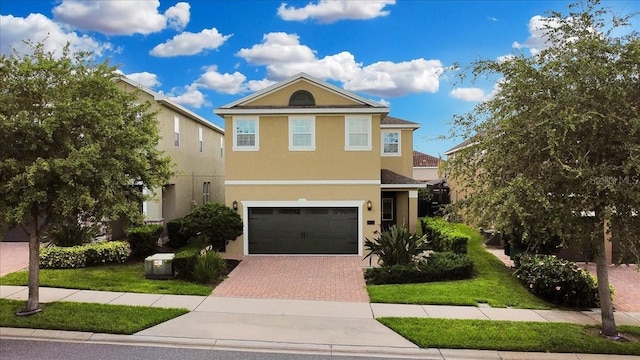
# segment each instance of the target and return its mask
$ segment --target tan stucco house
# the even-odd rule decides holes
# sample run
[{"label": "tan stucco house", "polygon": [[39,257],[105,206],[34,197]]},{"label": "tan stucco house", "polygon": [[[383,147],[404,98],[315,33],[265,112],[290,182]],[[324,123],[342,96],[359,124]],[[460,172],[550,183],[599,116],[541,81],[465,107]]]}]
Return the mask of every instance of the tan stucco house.
[{"label": "tan stucco house", "polygon": [[152,105],[150,111],[157,111],[161,139],[156,147],[172,157],[174,175],[170,181],[160,189],[144,189],[153,195],[153,200],[143,203],[142,210],[147,222],[166,222],[186,215],[196,207],[208,202],[224,202],[224,130],[161,94],[147,88],[127,78],[123,77],[120,83],[123,89],[132,91],[139,90],[140,101],[150,101]]},{"label": "tan stucco house", "polygon": [[440,178],[439,173],[440,159],[437,157],[413,150],[413,178],[421,181],[426,182],[439,179]]},{"label": "tan stucco house", "polygon": [[239,211],[244,223],[244,234],[227,245],[226,253],[243,254],[363,254],[365,238],[373,238],[382,227],[402,223],[414,232],[417,220],[417,189],[426,186],[412,178],[413,131],[420,127],[415,123],[387,116],[389,108],[306,74],[302,73],[214,110],[225,119],[225,154],[225,204]]}]

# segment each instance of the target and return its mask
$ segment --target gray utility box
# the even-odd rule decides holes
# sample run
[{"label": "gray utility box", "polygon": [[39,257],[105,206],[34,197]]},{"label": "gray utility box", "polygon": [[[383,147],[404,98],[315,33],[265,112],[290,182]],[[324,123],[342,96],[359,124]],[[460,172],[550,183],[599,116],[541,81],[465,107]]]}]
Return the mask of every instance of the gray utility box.
[{"label": "gray utility box", "polygon": [[145,277],[152,279],[168,279],[172,278],[174,274],[173,270],[172,261],[175,255],[176,254],[170,253],[159,253],[145,258]]}]

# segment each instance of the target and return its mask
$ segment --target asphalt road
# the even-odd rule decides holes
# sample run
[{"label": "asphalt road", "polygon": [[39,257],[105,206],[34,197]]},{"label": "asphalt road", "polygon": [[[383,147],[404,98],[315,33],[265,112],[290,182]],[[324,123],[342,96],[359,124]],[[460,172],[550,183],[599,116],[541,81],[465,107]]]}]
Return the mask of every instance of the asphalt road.
[{"label": "asphalt road", "polygon": [[[358,360],[367,359],[367,357],[348,357],[290,354],[230,351],[161,347],[81,343],[48,341],[0,339],[0,359],[5,360],[120,360],[167,360],[171,359],[194,360],[208,359],[223,360]],[[371,359],[386,359],[372,356]]]}]

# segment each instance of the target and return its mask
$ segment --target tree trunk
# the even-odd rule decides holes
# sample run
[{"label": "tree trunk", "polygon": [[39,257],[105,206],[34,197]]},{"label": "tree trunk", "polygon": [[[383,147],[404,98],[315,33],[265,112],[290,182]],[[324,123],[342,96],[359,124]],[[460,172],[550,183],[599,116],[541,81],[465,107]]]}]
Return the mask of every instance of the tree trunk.
[{"label": "tree trunk", "polygon": [[29,264],[28,299],[27,306],[23,313],[31,313],[39,311],[39,251],[40,247],[39,230],[39,219],[38,212],[34,211],[32,214],[32,223],[29,241]]},{"label": "tree trunk", "polygon": [[619,336],[617,330],[613,310],[613,306],[609,286],[608,272],[606,256],[604,249],[604,241],[606,241],[603,236],[603,241],[596,251],[596,268],[598,284],[598,291],[600,300],[602,327],[602,335],[611,338],[615,338]]}]

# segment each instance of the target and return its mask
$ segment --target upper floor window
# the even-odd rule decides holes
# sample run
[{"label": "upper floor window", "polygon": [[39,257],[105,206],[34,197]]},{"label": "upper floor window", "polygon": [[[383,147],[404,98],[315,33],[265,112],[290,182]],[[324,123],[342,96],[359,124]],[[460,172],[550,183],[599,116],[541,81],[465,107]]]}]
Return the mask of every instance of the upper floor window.
[{"label": "upper floor window", "polygon": [[371,116],[347,116],[345,119],[345,150],[371,150]]},{"label": "upper floor window", "polygon": [[179,117],[175,116],[174,117],[174,146],[179,148],[180,146],[180,121]]},{"label": "upper floor window", "polygon": [[257,117],[239,117],[233,119],[234,133],[234,139],[233,150],[243,151],[257,151],[259,148],[259,123]]},{"label": "upper floor window", "polygon": [[199,152],[202,153],[203,151],[203,129],[204,128],[200,127],[198,129],[198,134],[199,148]]},{"label": "upper floor window", "polygon": [[401,156],[401,146],[400,148],[401,140],[401,135],[400,131],[394,130],[382,130],[382,154],[389,156]]},{"label": "upper floor window", "polygon": [[289,100],[289,106],[315,106],[315,100],[312,94],[305,90],[298,90],[292,94]]},{"label": "upper floor window", "polygon": [[289,150],[315,150],[315,118],[308,116],[296,116],[289,118]]}]

